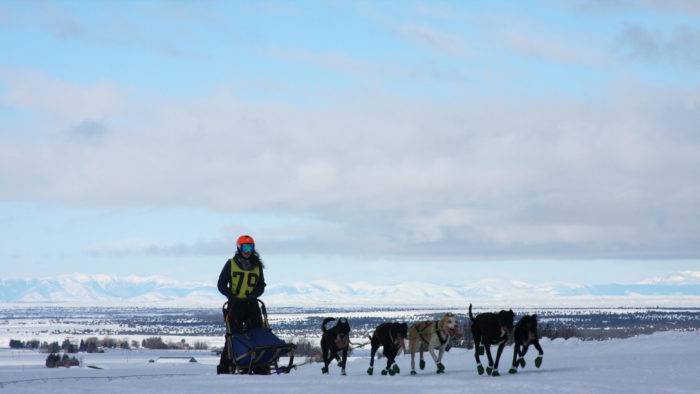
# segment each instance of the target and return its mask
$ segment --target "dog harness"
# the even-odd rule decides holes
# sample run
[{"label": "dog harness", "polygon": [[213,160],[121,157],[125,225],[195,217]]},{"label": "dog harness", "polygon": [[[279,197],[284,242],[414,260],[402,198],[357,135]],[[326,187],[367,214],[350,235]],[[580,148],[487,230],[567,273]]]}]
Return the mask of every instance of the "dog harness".
[{"label": "dog harness", "polygon": [[244,299],[253,292],[260,278],[260,266],[255,264],[251,270],[245,270],[239,267],[234,258],[230,258],[230,281],[231,285],[230,290],[233,297],[240,299]]},{"label": "dog harness", "polygon": [[[445,344],[447,342],[447,338],[443,338],[440,331],[438,324],[440,322],[436,321],[433,321],[434,329],[437,334],[439,342],[441,346]],[[429,347],[430,341],[425,339],[423,335],[423,331],[428,328],[430,324],[426,325],[422,325],[422,329],[417,326],[416,325],[416,330],[421,340]]]}]

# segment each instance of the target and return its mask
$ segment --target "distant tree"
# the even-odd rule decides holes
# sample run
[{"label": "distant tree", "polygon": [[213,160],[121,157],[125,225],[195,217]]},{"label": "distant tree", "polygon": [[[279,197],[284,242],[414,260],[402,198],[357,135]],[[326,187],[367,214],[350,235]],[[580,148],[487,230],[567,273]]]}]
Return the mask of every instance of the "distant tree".
[{"label": "distant tree", "polygon": [[206,350],[208,349],[208,345],[206,342],[200,341],[195,341],[193,345],[195,350]]},{"label": "distant tree", "polygon": [[25,348],[26,344],[20,340],[10,339],[9,343],[9,347],[12,349],[21,349]]},{"label": "distant tree", "polygon": [[25,348],[30,349],[38,349],[40,346],[40,341],[35,339],[31,340],[30,340],[25,343]]},{"label": "distant tree", "polygon": [[131,343],[131,348],[136,349],[138,349],[140,347],[140,343],[136,340],[132,340]]},{"label": "distant tree", "polygon": [[168,349],[168,347],[163,341],[161,337],[150,337],[143,340],[142,347],[150,349]]},{"label": "distant tree", "polygon": [[130,349],[129,343],[127,339],[124,339],[118,342],[118,347],[122,349],[126,349],[126,350]]},{"label": "distant tree", "polygon": [[81,339],[78,351],[81,352],[85,352],[87,349],[85,342],[83,339]]}]

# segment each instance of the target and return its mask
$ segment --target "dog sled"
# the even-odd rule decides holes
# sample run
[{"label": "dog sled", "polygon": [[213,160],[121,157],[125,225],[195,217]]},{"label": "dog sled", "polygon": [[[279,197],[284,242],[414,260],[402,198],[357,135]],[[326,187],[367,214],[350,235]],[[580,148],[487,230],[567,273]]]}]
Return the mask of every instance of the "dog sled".
[{"label": "dog sled", "polygon": [[[228,302],[224,303],[222,310],[226,327],[225,344],[221,354],[221,359],[217,369],[217,374],[259,374],[263,375],[289,373],[294,367],[294,352],[296,345],[287,343],[274,335],[269,327],[266,308],[262,301],[258,300],[261,309],[263,320],[262,327],[239,330],[232,330],[228,317]],[[287,357],[289,362],[285,365],[280,365],[279,360],[283,357]]]}]

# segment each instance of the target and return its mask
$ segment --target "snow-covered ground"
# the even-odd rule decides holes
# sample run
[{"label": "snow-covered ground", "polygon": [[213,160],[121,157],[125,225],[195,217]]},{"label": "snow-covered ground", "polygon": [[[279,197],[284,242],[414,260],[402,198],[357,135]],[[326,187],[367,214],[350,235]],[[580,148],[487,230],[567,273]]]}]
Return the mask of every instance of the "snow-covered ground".
[{"label": "snow-covered ground", "polygon": [[[307,364],[287,375],[262,376],[216,375],[215,368],[218,358],[207,352],[159,351],[144,350],[128,351],[117,350],[102,354],[83,354],[83,364],[104,368],[99,370],[90,368],[50,369],[43,367],[44,355],[28,351],[0,350],[0,391],[16,393],[49,392],[53,393],[110,392],[150,392],[161,393],[188,392],[301,393],[328,392],[339,393],[366,392],[454,393],[467,392],[525,392],[588,393],[592,392],[697,393],[700,388],[700,365],[697,360],[700,349],[700,332],[666,332],[626,339],[597,342],[582,342],[578,340],[543,340],[544,362],[541,369],[533,368],[535,353],[533,349],[527,354],[528,366],[516,375],[507,374],[513,348],[506,348],[500,369],[501,377],[477,376],[473,352],[455,348],[445,355],[445,375],[436,375],[434,364],[428,359],[427,369],[409,377],[410,358],[407,354],[398,358],[401,374],[393,377],[381,376],[378,371],[386,360],[377,360],[374,377],[366,375],[368,356],[366,349],[357,349],[348,364],[348,376],[342,376],[334,365],[329,376],[320,375],[320,364]],[[195,356],[197,363],[147,362],[159,356]]]}]

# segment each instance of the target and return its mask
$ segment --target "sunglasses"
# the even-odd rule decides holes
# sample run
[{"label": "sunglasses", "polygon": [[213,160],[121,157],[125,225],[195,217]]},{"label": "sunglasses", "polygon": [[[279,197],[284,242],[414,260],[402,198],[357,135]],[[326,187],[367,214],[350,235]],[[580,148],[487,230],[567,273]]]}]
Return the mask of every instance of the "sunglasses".
[{"label": "sunglasses", "polygon": [[247,243],[249,244],[242,244],[240,248],[242,253],[252,253],[254,250],[254,244],[253,244]]}]

